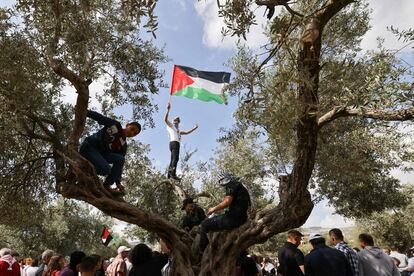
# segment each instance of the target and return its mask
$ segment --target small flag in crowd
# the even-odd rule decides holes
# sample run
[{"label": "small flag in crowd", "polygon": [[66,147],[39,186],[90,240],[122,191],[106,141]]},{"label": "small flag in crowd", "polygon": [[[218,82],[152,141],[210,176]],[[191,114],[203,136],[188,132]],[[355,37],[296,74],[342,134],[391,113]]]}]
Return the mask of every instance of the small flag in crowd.
[{"label": "small flag in crowd", "polygon": [[109,244],[113,239],[113,237],[109,232],[108,228],[105,225],[102,233],[102,241],[105,246],[108,246]]},{"label": "small flag in crowd", "polygon": [[202,101],[214,101],[220,104],[227,103],[225,95],[223,93],[224,86],[230,82],[230,73],[224,72],[218,72],[200,71],[189,67],[178,65],[174,65],[173,76],[171,88],[171,95],[178,96],[184,96],[191,99],[198,99]]}]

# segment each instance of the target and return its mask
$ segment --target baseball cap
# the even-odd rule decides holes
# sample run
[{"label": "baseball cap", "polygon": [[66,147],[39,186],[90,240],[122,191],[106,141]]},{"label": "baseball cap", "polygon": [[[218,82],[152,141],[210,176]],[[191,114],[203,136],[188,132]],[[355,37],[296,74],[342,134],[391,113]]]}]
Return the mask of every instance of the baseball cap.
[{"label": "baseball cap", "polygon": [[194,203],[194,202],[192,198],[187,198],[183,200],[183,204],[181,210],[184,210],[187,204]]},{"label": "baseball cap", "polygon": [[127,252],[131,250],[131,249],[125,246],[120,246],[117,251],[118,253],[119,254],[123,252]]},{"label": "baseball cap", "polygon": [[321,234],[317,233],[311,233],[309,236],[309,241],[316,239],[323,238],[324,238]]}]

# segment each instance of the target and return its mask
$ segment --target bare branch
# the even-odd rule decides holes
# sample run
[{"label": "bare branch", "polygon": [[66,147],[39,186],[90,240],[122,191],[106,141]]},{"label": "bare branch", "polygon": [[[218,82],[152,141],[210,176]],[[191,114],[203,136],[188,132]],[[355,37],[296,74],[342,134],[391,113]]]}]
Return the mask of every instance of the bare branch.
[{"label": "bare branch", "polygon": [[414,119],[414,108],[402,109],[397,110],[377,109],[367,108],[352,106],[347,106],[345,107],[341,106],[337,106],[319,118],[318,123],[319,128],[336,119],[342,117],[358,116],[361,117],[389,121],[405,121]]}]

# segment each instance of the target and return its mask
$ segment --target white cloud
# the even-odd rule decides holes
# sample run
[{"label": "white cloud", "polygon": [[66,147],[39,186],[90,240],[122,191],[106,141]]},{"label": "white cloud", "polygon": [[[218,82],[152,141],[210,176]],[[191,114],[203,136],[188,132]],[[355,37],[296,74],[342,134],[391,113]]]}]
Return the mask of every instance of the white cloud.
[{"label": "white cloud", "polygon": [[[363,40],[361,45],[364,50],[377,48],[377,37],[383,37],[385,40],[385,47],[392,49],[399,49],[404,43],[398,40],[391,32],[387,31],[387,27],[392,26],[396,27],[402,30],[414,27],[414,0],[387,0],[383,1],[373,0],[368,0],[369,6],[373,11],[371,15],[371,21],[372,29],[368,31]],[[223,19],[218,16],[218,9],[216,1],[197,1],[195,5],[196,12],[201,18],[204,24],[203,43],[211,48],[234,49],[238,38],[232,37],[222,37],[221,30],[224,25]],[[263,45],[267,42],[267,37],[263,34],[264,26],[267,22],[266,18],[263,14],[265,8],[256,10],[258,25],[252,26],[245,43],[252,48],[257,48]]]},{"label": "white cloud", "polygon": [[[223,37],[221,33],[222,27],[225,26],[222,18],[218,16],[218,7],[216,1],[199,1],[195,3],[195,8],[198,14],[202,19],[204,26],[203,42],[207,47],[211,48],[234,49],[236,48],[237,37],[228,37],[230,36]],[[263,34],[265,25],[267,21],[266,17],[262,15],[263,10],[258,8],[256,12],[257,16],[256,20],[258,25],[253,25],[250,29],[250,31],[247,36],[247,41],[241,40],[243,44],[244,42],[250,47],[255,49],[267,43],[267,37]]]},{"label": "white cloud", "polygon": [[350,219],[345,219],[342,215],[334,214],[335,212],[334,208],[328,205],[328,200],[323,201],[318,203],[314,208],[310,216],[303,227],[318,227],[329,228],[338,227],[340,228],[353,226],[355,225],[354,221]]},{"label": "white cloud", "polygon": [[370,22],[372,29],[368,31],[363,40],[361,45],[364,50],[377,48],[377,44],[376,37],[383,37],[385,40],[385,48],[398,49],[403,45],[403,41],[398,41],[396,37],[391,32],[387,31],[387,27],[393,26],[403,30],[414,27],[414,0],[388,0],[384,1],[372,0],[368,0],[369,6],[373,11],[371,15],[371,20]]}]

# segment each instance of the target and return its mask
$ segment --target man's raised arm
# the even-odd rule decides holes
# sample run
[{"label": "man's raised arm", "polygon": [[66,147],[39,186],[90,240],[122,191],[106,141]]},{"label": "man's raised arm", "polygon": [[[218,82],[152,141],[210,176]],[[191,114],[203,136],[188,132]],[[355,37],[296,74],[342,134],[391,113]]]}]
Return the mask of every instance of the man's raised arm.
[{"label": "man's raised arm", "polygon": [[170,102],[168,102],[167,105],[167,111],[164,118],[165,123],[170,127],[172,127],[172,123],[169,120],[169,114],[171,107]]},{"label": "man's raised arm", "polygon": [[99,113],[94,111],[88,110],[87,113],[87,117],[88,117],[96,121],[101,125],[112,125],[117,123],[119,122],[115,120],[102,115],[102,114]]}]

